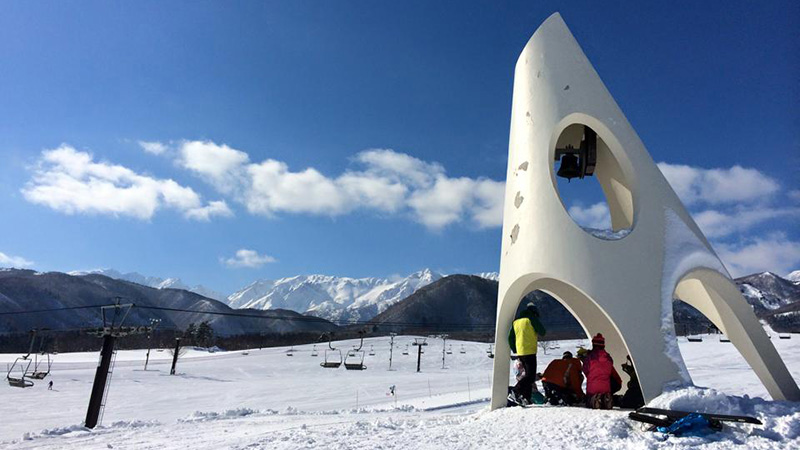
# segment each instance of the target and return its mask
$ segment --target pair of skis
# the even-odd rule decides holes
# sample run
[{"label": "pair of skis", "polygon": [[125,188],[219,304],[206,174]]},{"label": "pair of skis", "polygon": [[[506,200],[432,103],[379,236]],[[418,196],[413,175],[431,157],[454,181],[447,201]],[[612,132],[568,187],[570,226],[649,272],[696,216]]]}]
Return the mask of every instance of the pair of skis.
[{"label": "pair of skis", "polygon": [[662,409],[646,407],[642,407],[628,414],[630,419],[651,425],[651,431],[658,427],[663,427],[667,428],[677,421],[691,414],[698,414],[706,418],[713,429],[720,430],[723,422],[746,423],[758,425],[762,425],[762,422],[755,417],[694,412]]}]

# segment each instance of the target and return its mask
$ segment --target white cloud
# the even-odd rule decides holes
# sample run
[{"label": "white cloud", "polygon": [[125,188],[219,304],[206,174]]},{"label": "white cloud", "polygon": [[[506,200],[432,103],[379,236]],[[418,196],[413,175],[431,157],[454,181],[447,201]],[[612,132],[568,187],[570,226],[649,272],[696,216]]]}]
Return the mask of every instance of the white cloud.
[{"label": "white cloud", "polygon": [[428,163],[412,156],[389,149],[370,149],[358,153],[355,159],[366,166],[370,173],[377,174],[405,182],[416,187],[430,187],[435,181],[438,176],[444,175],[445,171],[439,163]]},{"label": "white cloud", "polygon": [[770,271],[782,275],[797,269],[800,264],[800,242],[790,240],[783,233],[777,233],[764,238],[757,238],[738,244],[716,244],[716,250],[728,269],[734,277],[742,276],[757,272]]},{"label": "white cloud", "polygon": [[778,192],[780,186],[776,180],[755,169],[735,165],[729,168],[719,168],[707,169],[683,165],[676,165],[662,162],[657,165],[675,191],[684,203],[688,205],[699,203],[715,204],[734,203],[748,203],[757,202]]},{"label": "white cloud", "polygon": [[791,200],[800,202],[800,189],[793,189],[788,192],[787,195]]},{"label": "white cloud", "polygon": [[353,159],[361,169],[347,171],[336,177],[328,176],[311,167],[294,173],[285,162],[269,159],[253,164],[245,152],[206,141],[186,141],[181,146],[179,164],[195,173],[224,194],[230,195],[253,213],[270,217],[283,213],[337,216],[359,209],[390,213],[408,211],[415,220],[432,229],[438,229],[454,223],[469,220],[478,227],[492,227],[501,225],[504,183],[482,178],[448,178],[441,164],[426,162],[412,156],[387,149],[372,149],[358,153]]},{"label": "white cloud", "polygon": [[0,266],[21,268],[19,267],[27,267],[33,265],[34,263],[22,257],[18,256],[8,255],[0,251]]},{"label": "white cloud", "polygon": [[138,141],[139,146],[146,152],[156,155],[160,155],[164,153],[168,150],[168,147],[164,144],[160,142],[154,141]]},{"label": "white cloud", "polygon": [[204,180],[213,185],[222,192],[228,194],[232,193],[238,188],[237,184],[242,176],[242,172],[249,159],[247,154],[223,144],[219,145],[209,141],[185,141],[180,144],[178,164],[204,177]]},{"label": "white cloud", "polygon": [[[21,190],[24,197],[30,202],[46,206],[57,211],[69,214],[84,213],[131,217],[144,220],[150,220],[158,209],[165,207],[177,210],[189,218],[207,219],[213,215],[230,215],[230,209],[209,205],[204,207],[201,198],[193,189],[181,185],[170,179],[159,179],[139,174],[123,166],[102,162],[96,162],[90,153],[77,150],[68,145],[64,144],[55,149],[43,151],[33,171],[32,179]],[[209,208],[202,213],[203,208]]]},{"label": "white cloud", "polygon": [[269,216],[276,212],[305,213],[324,215],[338,215],[350,211],[355,205],[349,201],[336,183],[313,168],[308,168],[301,172],[290,172],[286,164],[275,160],[267,160],[259,164],[250,164],[246,170],[249,177],[249,188],[245,196],[246,206],[250,212],[259,213]]},{"label": "white cloud", "polygon": [[257,268],[263,266],[264,264],[276,262],[276,259],[268,255],[260,255],[257,251],[248,249],[239,249],[232,258],[220,258],[220,261],[228,267],[237,268]]},{"label": "white cloud", "polygon": [[578,204],[571,206],[568,211],[573,220],[583,227],[605,230],[606,229],[611,229],[611,220],[609,208],[605,202],[598,202],[588,207]]},{"label": "white cloud", "polygon": [[188,218],[203,221],[209,221],[213,216],[226,217],[232,217],[233,213],[230,209],[225,201],[221,200],[222,201],[212,201],[207,204],[209,205],[187,209],[184,214]]},{"label": "white cloud", "polygon": [[709,238],[719,238],[747,231],[758,224],[777,219],[800,216],[800,207],[782,207],[778,208],[764,207],[740,207],[730,211],[710,210],[705,210],[692,214],[694,219],[705,235]]}]

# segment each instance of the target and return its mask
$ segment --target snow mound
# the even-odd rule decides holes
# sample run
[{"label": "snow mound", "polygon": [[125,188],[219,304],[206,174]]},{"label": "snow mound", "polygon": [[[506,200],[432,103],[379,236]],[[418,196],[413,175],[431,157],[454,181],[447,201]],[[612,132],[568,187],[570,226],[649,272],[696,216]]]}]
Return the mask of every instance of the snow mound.
[{"label": "snow mound", "polygon": [[201,422],[213,420],[231,419],[234,418],[245,417],[257,414],[264,415],[273,415],[279,412],[272,410],[267,410],[261,411],[248,408],[237,408],[235,409],[228,409],[220,413],[216,412],[208,412],[196,411],[187,417],[182,419],[178,419],[179,424],[180,423]]},{"label": "snow mound", "polygon": [[[648,406],[665,409],[734,415],[755,416],[765,424],[760,427],[753,427],[752,435],[764,437],[774,441],[783,442],[791,442],[800,438],[800,405],[794,402],[778,401],[768,401],[761,398],[751,398],[746,395],[742,397],[726,395],[714,389],[695,387],[689,387],[665,393],[653,400]],[[796,442],[800,447],[800,442]]]}]

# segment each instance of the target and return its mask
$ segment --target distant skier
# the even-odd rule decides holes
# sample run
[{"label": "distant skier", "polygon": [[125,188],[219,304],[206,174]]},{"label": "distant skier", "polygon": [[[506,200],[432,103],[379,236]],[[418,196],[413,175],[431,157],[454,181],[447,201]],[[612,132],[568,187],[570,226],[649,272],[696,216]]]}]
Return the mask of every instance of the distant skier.
[{"label": "distant skier", "polygon": [[613,399],[612,394],[620,390],[622,385],[622,381],[619,375],[614,368],[612,358],[605,350],[605,340],[602,334],[598,333],[592,339],[592,349],[587,355],[583,362],[583,371],[586,375],[587,383],[586,395],[587,399],[587,406],[593,409],[613,409]]},{"label": "distant skier", "polygon": [[523,405],[530,404],[532,391],[534,387],[536,373],[538,336],[545,336],[546,331],[539,319],[539,311],[531,301],[513,323],[509,333],[509,345],[512,351],[516,354],[524,369],[524,374],[518,381],[509,394],[509,401]]},{"label": "distant skier", "polygon": [[550,405],[572,405],[581,402],[585,396],[582,390],[583,375],[581,369],[581,361],[573,356],[571,352],[567,351],[562,355],[562,359],[553,360],[547,367],[542,376],[542,383],[544,390],[545,397]]},{"label": "distant skier", "polygon": [[48,384],[48,390],[52,390],[53,388],[53,382],[51,379]]}]

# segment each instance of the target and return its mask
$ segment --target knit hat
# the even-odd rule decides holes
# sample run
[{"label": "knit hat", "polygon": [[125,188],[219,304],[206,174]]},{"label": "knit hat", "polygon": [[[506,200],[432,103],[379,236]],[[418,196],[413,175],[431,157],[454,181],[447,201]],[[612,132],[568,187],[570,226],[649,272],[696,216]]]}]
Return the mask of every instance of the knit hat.
[{"label": "knit hat", "polygon": [[573,358],[573,354],[569,351],[565,351],[562,356],[563,359],[568,359]]},{"label": "knit hat", "polygon": [[605,340],[602,334],[601,333],[597,333],[592,339],[592,343],[593,347],[599,347],[601,348],[605,346]]}]

